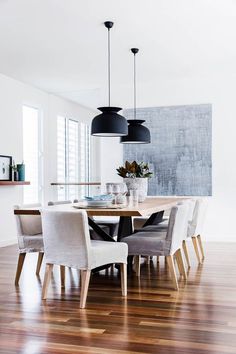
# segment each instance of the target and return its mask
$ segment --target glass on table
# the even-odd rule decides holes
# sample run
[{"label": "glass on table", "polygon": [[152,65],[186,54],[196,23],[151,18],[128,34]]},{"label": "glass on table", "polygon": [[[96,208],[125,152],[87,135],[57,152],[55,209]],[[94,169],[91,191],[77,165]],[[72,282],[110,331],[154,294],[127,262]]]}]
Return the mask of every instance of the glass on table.
[{"label": "glass on table", "polygon": [[131,207],[138,207],[139,195],[139,190],[137,189],[130,189],[129,192],[129,201],[128,206]]}]

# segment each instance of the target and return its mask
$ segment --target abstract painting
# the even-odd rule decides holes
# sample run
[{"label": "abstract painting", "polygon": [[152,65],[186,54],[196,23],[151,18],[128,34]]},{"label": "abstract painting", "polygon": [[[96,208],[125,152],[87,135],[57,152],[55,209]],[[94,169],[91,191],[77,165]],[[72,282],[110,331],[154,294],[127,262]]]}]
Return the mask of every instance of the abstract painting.
[{"label": "abstract painting", "polygon": [[[199,104],[197,105],[190,105],[161,107],[141,108],[137,109],[137,119],[143,119],[147,122],[143,123],[150,129],[151,135],[151,144],[124,144],[123,153],[124,160],[132,161],[134,160],[148,162],[154,175],[149,181],[149,195],[153,195],[200,196],[212,196],[212,104]],[[133,119],[133,109],[126,109],[123,113],[127,119]]]}]

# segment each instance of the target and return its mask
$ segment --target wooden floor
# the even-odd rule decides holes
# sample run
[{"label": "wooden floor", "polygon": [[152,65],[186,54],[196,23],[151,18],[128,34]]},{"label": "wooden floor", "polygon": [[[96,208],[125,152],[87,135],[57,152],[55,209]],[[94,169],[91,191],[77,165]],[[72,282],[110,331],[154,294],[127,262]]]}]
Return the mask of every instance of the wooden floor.
[{"label": "wooden floor", "polygon": [[43,275],[43,271],[38,279],[35,274],[36,255],[31,254],[26,261],[19,287],[15,289],[14,278],[17,255],[15,246],[0,248],[0,353],[38,354],[43,353],[71,353],[122,354],[128,353],[203,354],[213,354],[236,353],[236,244],[214,244],[210,243],[206,246],[206,260],[202,266],[197,266],[190,243],[192,264],[187,283],[181,282],[179,293],[170,289],[171,283],[162,259],[158,266],[156,259],[149,265],[143,263],[141,269],[141,282],[134,275],[128,277],[128,296],[126,300],[121,298],[120,283],[117,272],[107,274],[103,272],[92,276],[86,309],[80,311],[79,303],[78,275],[76,271],[67,271],[66,289],[60,289],[59,276],[59,269],[55,269],[52,286],[49,291],[49,299],[44,303],[40,299]]}]

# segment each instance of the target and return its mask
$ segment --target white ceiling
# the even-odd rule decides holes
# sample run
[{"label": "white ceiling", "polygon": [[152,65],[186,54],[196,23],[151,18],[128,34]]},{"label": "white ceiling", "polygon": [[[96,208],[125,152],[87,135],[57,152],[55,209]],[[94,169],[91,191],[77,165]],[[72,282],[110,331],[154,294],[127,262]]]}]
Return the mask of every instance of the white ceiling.
[{"label": "white ceiling", "polygon": [[[138,79],[139,90],[151,83],[155,87],[159,81],[217,75],[232,76],[236,75],[236,0],[0,0],[0,72],[7,75],[50,92],[94,108],[107,103],[106,87],[107,83],[107,34],[102,22],[106,20],[113,20],[115,24],[111,32],[112,48],[112,80],[113,93],[112,105],[132,106],[132,55],[128,50],[135,46],[141,49],[137,57]],[[142,94],[138,103],[142,107]]]}]

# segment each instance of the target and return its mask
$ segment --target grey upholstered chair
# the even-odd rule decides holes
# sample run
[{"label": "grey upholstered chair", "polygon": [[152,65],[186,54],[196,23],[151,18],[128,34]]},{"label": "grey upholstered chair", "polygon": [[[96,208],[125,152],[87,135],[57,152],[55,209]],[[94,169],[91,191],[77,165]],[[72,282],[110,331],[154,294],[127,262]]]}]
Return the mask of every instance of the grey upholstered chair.
[{"label": "grey upholstered chair", "polygon": [[[151,225],[143,227],[140,231],[145,232],[153,232],[158,231],[156,232],[164,231],[168,229],[169,219],[168,219],[163,222],[156,225]],[[187,202],[189,207],[188,216],[188,228],[189,230],[189,226],[192,224],[194,216],[194,212],[196,204],[196,200],[194,199],[188,199]],[[187,232],[184,239],[183,238],[182,246],[184,253],[186,261],[188,268],[190,268],[190,261],[189,254],[187,246],[186,239],[189,237]]]},{"label": "grey upholstered chair", "polygon": [[[37,252],[38,254],[38,260],[36,270],[36,274],[39,275],[44,253],[44,246],[42,232],[41,216],[29,215],[15,215],[17,230],[19,253],[18,261],[15,279],[15,285],[18,285],[23,266],[26,254],[28,253]],[[37,207],[41,207],[41,204],[28,204],[22,206],[24,209]],[[20,205],[14,206],[14,210],[20,209]]]},{"label": "grey upholstered chair", "polygon": [[87,215],[84,210],[78,211],[69,211],[65,212],[59,211],[55,211],[47,209],[42,211],[42,220],[46,261],[46,268],[42,293],[42,298],[46,299],[48,287],[52,270],[54,265],[61,265],[66,266],[80,270],[81,276],[81,286],[80,307],[85,308],[91,270],[102,265],[113,263],[119,263],[121,266],[121,273],[122,295],[127,296],[127,283],[126,266],[128,251],[127,245],[123,243],[100,241],[90,239]]},{"label": "grey upholstered chair", "polygon": [[[193,213],[192,221],[190,223],[189,221],[188,231],[188,235],[186,235],[190,238],[191,237],[194,247],[194,248],[199,264],[201,264],[204,259],[205,256],[201,238],[203,230],[206,213],[207,207],[207,200],[203,198],[201,199],[197,199]],[[201,252],[201,256],[200,257],[199,247]]]},{"label": "grey upholstered chair", "polygon": [[181,252],[182,242],[186,237],[188,224],[189,206],[188,202],[183,202],[185,203],[172,207],[167,230],[143,232],[141,231],[127,237],[125,237],[120,241],[127,243],[129,252],[129,255],[135,256],[136,270],[137,275],[140,275],[140,256],[165,256],[168,264],[175,290],[178,290],[178,283],[174,265],[174,256],[176,259],[180,274],[186,279],[186,273]]}]

